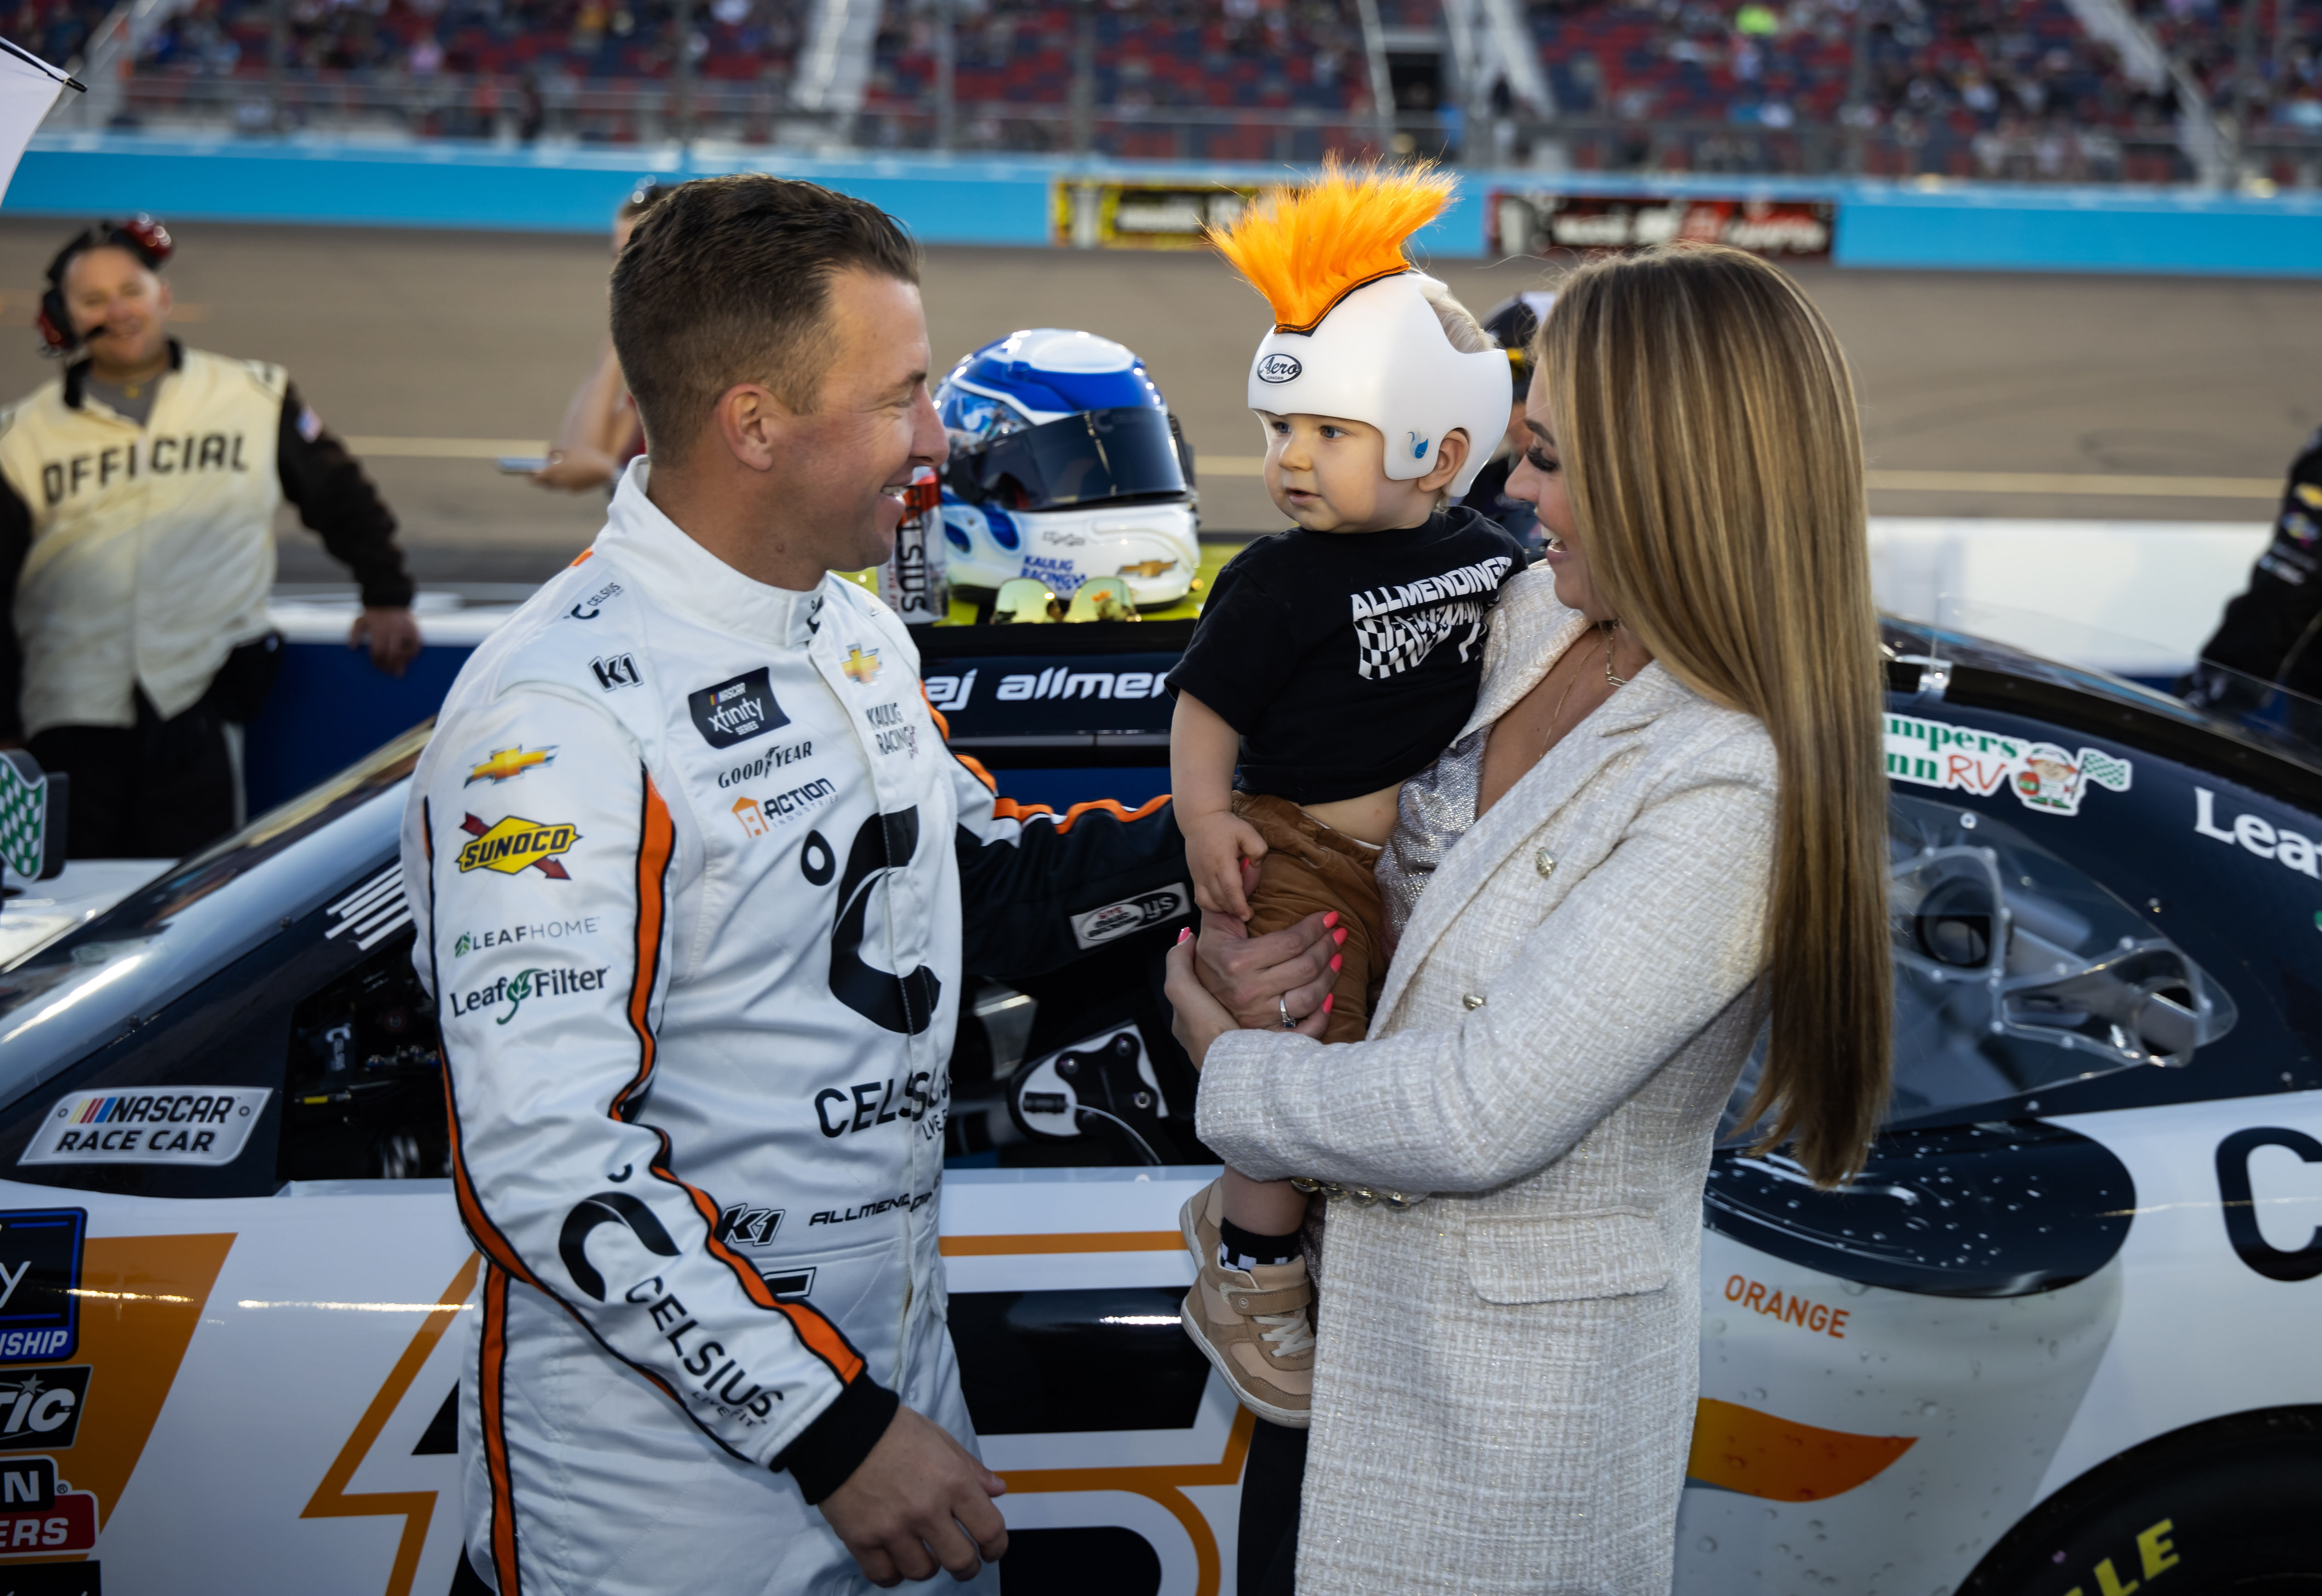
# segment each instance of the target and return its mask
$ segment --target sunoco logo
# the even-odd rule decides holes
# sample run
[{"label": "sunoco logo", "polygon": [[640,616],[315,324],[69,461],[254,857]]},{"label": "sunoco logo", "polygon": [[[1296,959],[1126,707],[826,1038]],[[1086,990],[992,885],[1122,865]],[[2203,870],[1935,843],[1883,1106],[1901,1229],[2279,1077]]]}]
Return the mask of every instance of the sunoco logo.
[{"label": "sunoco logo", "polygon": [[1284,383],[1297,379],[1303,372],[1302,363],[1294,357],[1284,353],[1276,353],[1265,357],[1258,362],[1256,370],[1260,381],[1269,383]]}]

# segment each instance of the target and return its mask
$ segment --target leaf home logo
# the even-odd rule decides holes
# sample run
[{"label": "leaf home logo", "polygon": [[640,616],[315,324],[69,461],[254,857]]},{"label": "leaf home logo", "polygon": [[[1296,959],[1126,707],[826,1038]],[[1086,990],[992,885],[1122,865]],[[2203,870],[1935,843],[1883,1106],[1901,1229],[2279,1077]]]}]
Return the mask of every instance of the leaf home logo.
[{"label": "leaf home logo", "polygon": [[568,851],[578,839],[577,828],[568,823],[544,824],[511,815],[489,827],[471,813],[462,821],[462,829],[473,838],[459,850],[458,867],[463,874],[480,867],[512,876],[526,868],[537,868],[554,880],[571,878],[553,856]]}]

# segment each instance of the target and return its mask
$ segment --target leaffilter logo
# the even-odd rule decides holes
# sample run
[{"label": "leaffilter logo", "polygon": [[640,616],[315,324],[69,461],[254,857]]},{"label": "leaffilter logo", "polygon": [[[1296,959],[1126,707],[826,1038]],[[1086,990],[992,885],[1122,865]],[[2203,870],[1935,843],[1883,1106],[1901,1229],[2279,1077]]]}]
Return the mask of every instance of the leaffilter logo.
[{"label": "leaffilter logo", "polygon": [[1257,373],[1261,381],[1269,383],[1284,383],[1297,379],[1303,372],[1303,363],[1295,357],[1277,353],[1264,357],[1257,363]]},{"label": "leaffilter logo", "polygon": [[451,1007],[455,1016],[473,1014],[487,1007],[506,1004],[506,1012],[495,1017],[495,1024],[505,1026],[513,1019],[527,999],[537,997],[546,999],[602,990],[607,968],[583,969],[535,968],[497,979],[489,985],[466,994],[453,994]]}]

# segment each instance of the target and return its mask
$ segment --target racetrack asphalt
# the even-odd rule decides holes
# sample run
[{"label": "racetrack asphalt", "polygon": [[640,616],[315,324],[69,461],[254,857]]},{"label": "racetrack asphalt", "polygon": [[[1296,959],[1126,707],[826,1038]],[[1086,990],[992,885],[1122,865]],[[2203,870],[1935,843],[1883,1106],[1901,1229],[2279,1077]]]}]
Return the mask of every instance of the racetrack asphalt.
[{"label": "racetrack asphalt", "polygon": [[[2263,522],[2286,464],[2322,417],[2322,281],[1854,271],[1804,267],[1796,274],[1832,320],[1855,363],[1878,514]],[[416,573],[430,582],[537,582],[584,546],[600,522],[600,498],[553,494],[495,471],[489,443],[545,441],[603,339],[607,243],[586,236],[186,224],[169,271],[187,341],[223,353],[282,362],[325,422],[348,437],[380,441],[365,461],[398,514]],[[1210,471],[1201,482],[1205,530],[1262,531],[1279,525],[1251,465],[1263,446],[1243,402],[1244,363],[1266,324],[1260,301],[1203,252],[1109,252],[949,247],[929,250],[924,284],[937,373],[974,345],[1025,325],[1077,326],[1120,339],[1142,353]],[[0,226],[0,397],[11,400],[52,373],[30,327],[42,271],[69,227],[12,218]],[[1541,261],[1440,262],[1434,268],[1476,311],[1544,278]],[[343,574],[287,510],[282,524],[284,581],[335,581]],[[439,458],[447,440],[483,457]]]}]

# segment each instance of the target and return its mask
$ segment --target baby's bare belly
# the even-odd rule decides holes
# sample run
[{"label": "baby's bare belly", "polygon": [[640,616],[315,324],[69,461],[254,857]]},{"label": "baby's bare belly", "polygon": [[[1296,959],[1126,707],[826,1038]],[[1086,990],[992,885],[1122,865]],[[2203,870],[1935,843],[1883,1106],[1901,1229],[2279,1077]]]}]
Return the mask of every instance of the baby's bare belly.
[{"label": "baby's bare belly", "polygon": [[1376,847],[1383,847],[1393,831],[1396,818],[1400,784],[1359,797],[1301,806],[1303,812],[1334,830]]}]

